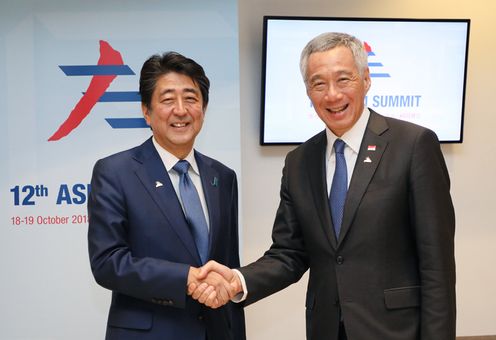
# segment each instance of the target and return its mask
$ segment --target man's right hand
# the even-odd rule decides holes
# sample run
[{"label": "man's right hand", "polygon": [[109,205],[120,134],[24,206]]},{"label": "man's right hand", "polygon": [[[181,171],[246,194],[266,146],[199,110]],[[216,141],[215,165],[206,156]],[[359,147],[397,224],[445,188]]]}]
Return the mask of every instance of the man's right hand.
[{"label": "man's right hand", "polygon": [[188,294],[192,296],[192,298],[212,308],[217,308],[225,304],[242,291],[242,287],[241,282],[237,274],[229,268],[214,261],[210,261],[201,268],[195,268],[191,267],[188,277]]}]

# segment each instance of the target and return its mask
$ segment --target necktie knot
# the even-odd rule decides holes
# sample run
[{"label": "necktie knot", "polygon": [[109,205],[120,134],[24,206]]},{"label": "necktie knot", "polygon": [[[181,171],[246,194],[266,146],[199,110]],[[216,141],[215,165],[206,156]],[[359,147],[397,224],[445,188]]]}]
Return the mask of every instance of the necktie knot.
[{"label": "necktie knot", "polygon": [[183,175],[187,173],[189,169],[190,165],[188,161],[184,160],[180,160],[174,165],[173,169],[180,175]]},{"label": "necktie knot", "polygon": [[336,139],[334,143],[334,148],[336,153],[338,153],[343,154],[344,152],[345,143],[344,141],[340,139]]}]

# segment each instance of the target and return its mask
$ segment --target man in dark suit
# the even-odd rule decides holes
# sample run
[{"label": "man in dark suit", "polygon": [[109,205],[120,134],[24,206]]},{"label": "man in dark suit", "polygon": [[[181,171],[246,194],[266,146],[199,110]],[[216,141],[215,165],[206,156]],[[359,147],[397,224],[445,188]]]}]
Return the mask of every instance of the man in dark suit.
[{"label": "man in dark suit", "polygon": [[[364,106],[364,99],[371,83],[365,51],[361,42],[352,36],[340,33],[324,33],[309,42],[302,53],[300,66],[309,96],[318,115],[327,128],[288,154],[283,172],[280,195],[281,199],[272,232],[273,244],[263,257],[250,265],[238,269],[238,275],[211,261],[202,270],[202,275],[215,270],[230,279],[233,287],[232,295],[242,292],[246,306],[278,291],[299,280],[306,270],[310,269],[306,306],[307,339],[316,340],[348,339],[353,340],[455,340],[456,305],[455,307],[454,212],[449,190],[450,184],[448,173],[436,135],[428,129],[406,122],[382,116]],[[189,293],[207,304],[214,305],[208,293],[192,284]]]},{"label": "man in dark suit", "polygon": [[[105,288],[112,290],[112,299],[108,319],[106,340],[234,340],[245,339],[243,306],[230,303],[215,310],[204,306],[187,295],[187,285],[192,283],[201,284],[197,277],[201,265],[210,259],[231,267],[239,267],[237,209],[237,181],[234,171],[193,149],[194,141],[202,126],[208,102],[209,81],[202,67],[192,60],[174,52],[153,56],[144,63],[140,78],[140,90],[143,114],[153,133],[152,137],[139,146],[113,155],[98,161],[94,167],[88,209],[90,219],[88,237],[91,267],[96,281]],[[203,280],[219,299],[226,296],[228,283],[216,272]]]}]

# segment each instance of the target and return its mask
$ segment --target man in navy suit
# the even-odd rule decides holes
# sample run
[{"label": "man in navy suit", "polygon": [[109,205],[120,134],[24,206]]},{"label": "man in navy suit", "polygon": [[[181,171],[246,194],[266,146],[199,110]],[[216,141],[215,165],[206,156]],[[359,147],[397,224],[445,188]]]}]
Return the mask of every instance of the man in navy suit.
[{"label": "man in navy suit", "polygon": [[[311,40],[302,51],[300,66],[309,98],[326,129],[310,139],[287,155],[281,183],[280,202],[272,232],[273,245],[259,260],[239,269],[239,276],[211,261],[203,271],[216,270],[233,281],[233,295],[243,291],[246,305],[253,303],[299,280],[306,270],[310,269],[306,303],[307,340],[334,340],[339,339],[362,340],[454,340],[456,327],[454,239],[455,222],[454,211],[449,191],[450,179],[436,135],[430,130],[407,122],[385,117],[364,106],[364,99],[371,83],[366,53],[359,39],[343,33],[324,33]],[[209,299],[202,296],[202,288],[192,285],[192,296],[210,304]],[[344,189],[335,195],[335,188]]]},{"label": "man in navy suit", "polygon": [[[217,309],[207,307],[187,296],[187,284],[207,285],[218,299],[227,300],[227,283],[219,274],[213,273],[201,282],[197,278],[200,266],[209,258],[230,267],[239,267],[238,243],[237,180],[233,170],[193,149],[195,139],[202,127],[208,102],[209,82],[202,67],[192,60],[174,52],[152,56],[143,65],[140,78],[140,92],[144,117],[154,135],[139,146],[99,160],[95,165],[91,182],[92,188],[88,204],[90,222],[88,234],[90,262],[94,277],[100,285],[112,291],[112,299],[107,323],[106,340],[245,340],[244,316],[242,306],[230,303]],[[182,185],[184,175],[192,184],[204,229],[202,234],[197,231],[188,213]],[[181,174],[176,167],[179,161],[186,166],[186,173]],[[198,241],[197,234],[201,234],[203,241]]]}]

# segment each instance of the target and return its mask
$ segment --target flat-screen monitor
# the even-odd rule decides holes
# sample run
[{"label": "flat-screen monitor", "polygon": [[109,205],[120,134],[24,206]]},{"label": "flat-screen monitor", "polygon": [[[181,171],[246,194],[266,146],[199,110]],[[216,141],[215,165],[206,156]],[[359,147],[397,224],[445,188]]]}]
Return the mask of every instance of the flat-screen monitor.
[{"label": "flat-screen monitor", "polygon": [[355,36],[363,42],[368,53],[368,60],[371,79],[371,87],[365,99],[366,106],[381,114],[415,123],[429,128],[435,132],[442,143],[461,143],[463,139],[464,104],[470,19],[417,19],[298,17],[264,16],[261,109],[261,144],[300,144],[324,129],[324,125],[315,112],[308,97],[299,68],[300,54],[305,45],[314,37],[325,32],[344,32]]}]

